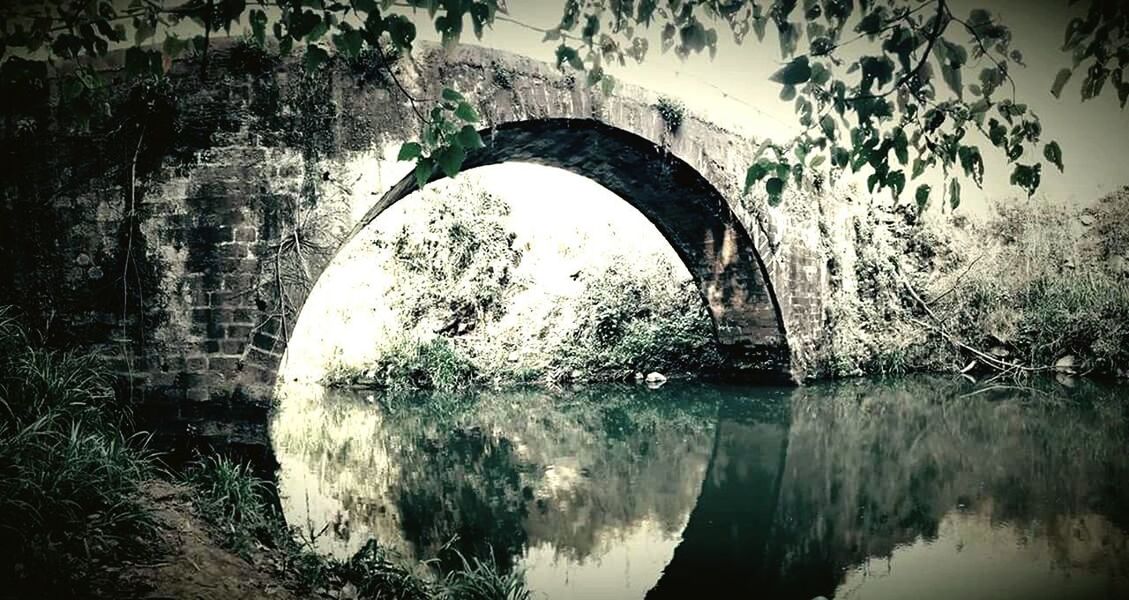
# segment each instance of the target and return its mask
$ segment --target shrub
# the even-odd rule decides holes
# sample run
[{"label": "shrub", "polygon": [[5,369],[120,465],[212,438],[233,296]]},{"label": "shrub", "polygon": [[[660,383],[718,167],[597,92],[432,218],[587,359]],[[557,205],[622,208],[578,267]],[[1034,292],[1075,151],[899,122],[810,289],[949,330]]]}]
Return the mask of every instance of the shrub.
[{"label": "shrub", "polygon": [[335,363],[328,368],[322,382],[331,386],[364,385],[395,389],[400,388],[413,388],[449,391],[472,386],[478,379],[479,371],[475,364],[460,351],[453,340],[443,337],[434,337],[427,340],[405,336],[391,341],[370,365],[363,367]]},{"label": "shrub", "polygon": [[584,291],[578,298],[575,312],[579,317],[560,346],[546,351],[550,359],[550,379],[571,379],[571,371],[580,371],[582,379],[613,379],[625,377],[637,371],[698,372],[716,369],[721,363],[721,357],[703,301],[695,283],[691,281],[680,281],[674,264],[664,260],[651,260],[648,267],[615,262],[586,281]]}]

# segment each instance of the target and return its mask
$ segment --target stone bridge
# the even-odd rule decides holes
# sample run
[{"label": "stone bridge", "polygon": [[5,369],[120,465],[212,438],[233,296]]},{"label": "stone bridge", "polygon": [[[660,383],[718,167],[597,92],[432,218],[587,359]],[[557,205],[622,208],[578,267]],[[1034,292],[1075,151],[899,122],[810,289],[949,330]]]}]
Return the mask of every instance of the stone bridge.
[{"label": "stone bridge", "polygon": [[[416,188],[407,164],[394,160],[399,144],[418,135],[419,122],[411,102],[373,61],[340,61],[319,75],[305,75],[299,60],[275,58],[237,42],[213,48],[206,72],[196,60],[177,62],[167,85],[121,90],[108,118],[77,134],[66,116],[48,108],[51,91],[7,97],[0,137],[5,165],[0,210],[3,302],[16,304],[56,342],[81,344],[112,360],[123,381],[122,391],[140,398],[141,420],[164,423],[189,437],[222,445],[260,438],[285,343],[313,283],[343,242]],[[689,113],[675,128],[658,113],[655,94],[621,85],[610,95],[588,88],[549,65],[497,51],[464,46],[449,52],[426,45],[391,66],[399,82],[426,108],[444,85],[459,89],[483,114],[485,148],[470,153],[465,169],[516,160],[564,168],[600,183],[640,210],[670,242],[699,285],[721,344],[744,374],[802,380],[802,356],[821,333],[826,273],[819,255],[819,230],[808,202],[792,201],[775,208],[742,190],[745,169],[755,158],[757,143]],[[112,77],[122,57],[112,57],[95,66]]]}]

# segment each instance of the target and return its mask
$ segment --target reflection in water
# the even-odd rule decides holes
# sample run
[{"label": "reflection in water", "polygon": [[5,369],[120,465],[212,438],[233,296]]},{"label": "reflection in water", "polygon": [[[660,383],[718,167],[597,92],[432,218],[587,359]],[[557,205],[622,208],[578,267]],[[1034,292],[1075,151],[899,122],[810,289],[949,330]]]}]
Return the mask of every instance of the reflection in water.
[{"label": "reflection in water", "polygon": [[1129,409],[1117,388],[1051,388],[1037,396],[990,392],[964,398],[965,384],[932,377],[893,382],[857,382],[792,389],[673,384],[656,391],[632,386],[593,387],[579,392],[511,391],[459,396],[429,395],[369,396],[307,388],[285,390],[272,429],[284,506],[290,522],[311,531],[327,530],[316,542],[323,552],[347,556],[372,537],[410,557],[455,559],[440,548],[449,543],[464,553],[494,557],[502,566],[522,568],[539,598],[679,598],[701,594],[704,586],[742,591],[740,596],[779,598],[1129,598]]}]

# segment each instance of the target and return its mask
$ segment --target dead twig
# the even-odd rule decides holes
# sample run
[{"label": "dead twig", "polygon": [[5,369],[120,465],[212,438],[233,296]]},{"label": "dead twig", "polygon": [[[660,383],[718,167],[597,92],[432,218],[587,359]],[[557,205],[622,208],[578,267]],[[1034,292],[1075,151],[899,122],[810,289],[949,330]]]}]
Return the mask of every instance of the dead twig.
[{"label": "dead twig", "polygon": [[984,256],[983,253],[978,256],[959,274],[951,287],[947,290],[939,295],[928,301],[927,305],[931,305],[939,301],[952,292],[958,287],[961,281],[970,271]]},{"label": "dead twig", "polygon": [[956,338],[944,328],[944,323],[921,297],[905,277],[900,268],[895,262],[895,272],[899,280],[911,296],[934,323],[925,322],[911,317],[909,321],[918,325],[936,332],[953,345],[976,356],[985,364],[998,371],[1005,371],[1029,373],[1052,370],[1052,366],[1031,367],[1010,362],[973,347]]}]

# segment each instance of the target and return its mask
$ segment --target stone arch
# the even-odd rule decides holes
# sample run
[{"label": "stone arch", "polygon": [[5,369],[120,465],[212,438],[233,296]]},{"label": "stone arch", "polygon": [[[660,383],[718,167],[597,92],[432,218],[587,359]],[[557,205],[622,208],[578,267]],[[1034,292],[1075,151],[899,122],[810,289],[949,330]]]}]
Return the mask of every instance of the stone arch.
[{"label": "stone arch", "polygon": [[[153,157],[153,170],[138,181],[136,213],[127,212],[121,172],[100,161],[75,170],[74,156],[111,156],[91,140],[73,141],[47,123],[34,153],[12,132],[0,131],[0,144],[17,184],[0,189],[0,222],[9,223],[0,253],[16,263],[3,278],[8,296],[40,315],[58,315],[67,334],[87,347],[99,349],[139,401],[138,421],[170,435],[212,445],[261,443],[279,364],[295,318],[288,310],[302,305],[309,287],[279,281],[277,249],[310,207],[317,226],[332,232],[319,241],[326,252],[309,264],[307,282],[316,279],[344,238],[416,187],[409,178],[395,183],[358,225],[356,214],[369,207],[306,193],[334,166],[374,160],[382,168],[395,163],[392,147],[419,134],[419,115],[390,82],[359,80],[349,65],[338,64],[315,78],[306,77],[301,60],[290,57],[251,72],[230,42],[217,45],[207,74],[188,61],[175,63],[170,73],[182,131]],[[699,283],[722,343],[747,371],[801,382],[806,361],[824,326],[823,299],[830,278],[820,252],[819,203],[787,202],[775,207],[745,193],[742,181],[761,148],[756,139],[688,111],[676,128],[661,118],[655,93],[622,83],[610,95],[576,82],[549,64],[495,50],[464,45],[450,50],[424,44],[396,66],[401,83],[418,98],[439,98],[443,85],[458,88],[484,118],[487,147],[469,155],[466,169],[513,160],[558,166],[599,182],[644,213],[668,240]],[[99,274],[128,257],[148,265],[144,299],[121,311],[121,290]],[[93,66],[109,73],[119,71],[124,57],[120,52]],[[57,173],[72,173],[73,185],[56,190]],[[306,106],[311,89],[328,101]],[[125,246],[120,233],[126,225],[136,233]],[[23,289],[41,290],[35,298],[19,293]],[[23,226],[30,211],[37,227]]]},{"label": "stone arch", "polygon": [[[658,229],[687,267],[701,293],[712,320],[718,341],[740,369],[777,375],[787,369],[788,357],[785,328],[779,305],[763,262],[750,236],[719,191],[690,165],[643,137],[593,119],[549,118],[505,123],[480,131],[487,146],[469,153],[463,170],[508,162],[527,162],[564,169],[599,183],[636,208]],[[346,238],[344,245],[388,208],[419,189],[411,173],[395,184],[366,212]],[[430,182],[446,177],[437,171]]]}]

